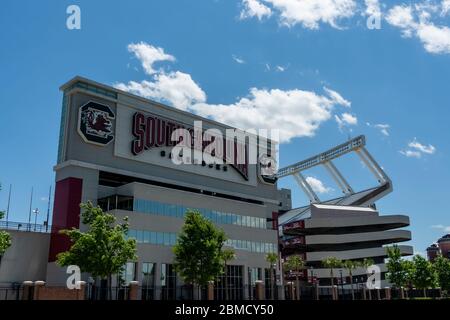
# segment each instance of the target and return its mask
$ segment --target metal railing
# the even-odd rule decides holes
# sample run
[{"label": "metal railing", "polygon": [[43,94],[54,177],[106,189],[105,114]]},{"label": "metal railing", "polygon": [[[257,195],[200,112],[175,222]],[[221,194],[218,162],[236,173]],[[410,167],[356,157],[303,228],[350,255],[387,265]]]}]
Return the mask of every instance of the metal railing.
[{"label": "metal railing", "polygon": [[0,221],[0,229],[12,230],[21,231],[37,232],[42,233],[50,233],[52,228],[52,226],[51,225],[41,224],[37,224],[20,222],[4,221]]}]

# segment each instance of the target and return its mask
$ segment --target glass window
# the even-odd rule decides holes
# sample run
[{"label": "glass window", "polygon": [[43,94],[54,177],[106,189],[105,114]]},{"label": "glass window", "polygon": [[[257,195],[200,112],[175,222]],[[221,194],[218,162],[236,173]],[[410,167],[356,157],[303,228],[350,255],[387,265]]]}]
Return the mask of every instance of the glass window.
[{"label": "glass window", "polygon": [[171,240],[170,239],[170,244],[173,246],[176,244],[177,236],[175,233],[172,233],[170,238]]},{"label": "glass window", "polygon": [[136,239],[137,238],[136,234],[136,230],[130,229],[128,232],[128,238],[132,238]]},{"label": "glass window", "polygon": [[150,232],[148,231],[144,231],[144,241],[142,242],[146,243],[150,243]]},{"label": "glass window", "polygon": [[137,232],[136,239],[138,243],[142,243],[143,241],[143,232],[144,231],[140,230],[135,231]]},{"label": "glass window", "polygon": [[163,233],[164,242],[164,246],[165,245],[169,246],[170,244],[170,234],[168,233]]},{"label": "glass window", "polygon": [[156,232],[151,231],[150,234],[150,243],[155,244],[157,244],[157,237]]},{"label": "glass window", "polygon": [[154,283],[155,277],[155,263],[151,263],[145,262],[142,265],[142,286],[145,287],[152,287],[156,284]]},{"label": "glass window", "polygon": [[123,285],[125,286],[129,285],[130,281],[135,281],[136,271],[136,263],[132,262],[128,262],[123,266],[121,271],[120,271],[118,279],[119,285]]},{"label": "glass window", "polygon": [[164,238],[163,233],[159,232],[156,233],[157,239],[157,244],[161,244],[160,245],[164,244]]}]

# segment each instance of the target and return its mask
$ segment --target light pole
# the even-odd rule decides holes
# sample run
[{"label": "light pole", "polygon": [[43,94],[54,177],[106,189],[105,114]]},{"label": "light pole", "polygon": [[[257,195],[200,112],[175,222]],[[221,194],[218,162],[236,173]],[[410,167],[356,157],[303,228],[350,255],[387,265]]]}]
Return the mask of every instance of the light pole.
[{"label": "light pole", "polygon": [[36,231],[37,217],[39,213],[39,209],[37,208],[33,210],[33,212],[35,215],[34,230],[35,231]]}]

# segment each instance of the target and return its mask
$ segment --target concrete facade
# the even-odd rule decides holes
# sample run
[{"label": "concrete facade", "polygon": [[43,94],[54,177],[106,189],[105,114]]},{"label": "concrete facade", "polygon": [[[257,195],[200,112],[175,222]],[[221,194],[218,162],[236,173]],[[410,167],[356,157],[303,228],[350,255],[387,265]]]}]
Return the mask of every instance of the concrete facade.
[{"label": "concrete facade", "polygon": [[50,237],[48,233],[8,230],[8,232],[11,236],[12,245],[6,252],[1,261],[0,268],[0,286],[4,285],[8,286],[12,283],[17,283],[21,284],[24,281],[33,281],[45,279],[46,275],[47,263],[46,258],[48,254]]},{"label": "concrete facade", "polygon": [[[278,252],[278,233],[273,220],[281,208],[290,208],[290,191],[286,190],[279,192],[275,183],[264,182],[259,178],[258,165],[249,163],[243,173],[232,165],[223,164],[213,165],[175,165],[168,156],[172,148],[165,146],[148,148],[136,156],[130,146],[137,138],[133,122],[137,114],[143,114],[147,117],[162,117],[169,127],[170,121],[188,127],[195,121],[202,121],[204,129],[216,128],[222,132],[231,127],[144,99],[86,79],[76,77],[61,87],[64,96],[62,108],[61,129],[56,170],[56,195],[59,189],[62,196],[55,198],[55,209],[53,221],[59,221],[52,230],[49,260],[46,279],[48,285],[62,284],[66,277],[64,270],[55,266],[54,255],[65,248],[56,234],[59,229],[71,226],[85,228],[74,216],[80,213],[70,203],[74,202],[73,195],[78,193],[80,202],[91,201],[95,204],[100,204],[119,218],[129,216],[131,236],[138,238],[138,259],[132,280],[143,281],[143,263],[155,264],[154,277],[156,286],[164,284],[161,280],[162,266],[173,262],[172,244],[174,238],[183,225],[183,217],[166,211],[168,207],[199,209],[208,218],[224,230],[230,240],[226,245],[235,248],[237,258],[229,264],[240,266],[243,284],[251,284],[252,273],[255,268],[260,270],[258,277],[261,281],[268,264],[265,259],[267,252]],[[97,105],[107,106],[113,115],[107,122],[113,139],[104,144],[88,141],[79,125],[84,118],[83,110],[93,102]],[[110,205],[118,198],[129,200],[127,208]],[[100,131],[93,133],[102,139],[109,136]],[[62,192],[67,189],[73,191],[70,196]],[[162,236],[162,243],[157,239],[152,236]],[[96,109],[97,114],[104,112]]]}]

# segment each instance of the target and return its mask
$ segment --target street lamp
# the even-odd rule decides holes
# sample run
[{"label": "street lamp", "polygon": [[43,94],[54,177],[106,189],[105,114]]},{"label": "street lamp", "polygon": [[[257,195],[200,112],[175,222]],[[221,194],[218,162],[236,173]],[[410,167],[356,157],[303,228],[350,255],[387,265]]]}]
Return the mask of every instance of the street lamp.
[{"label": "street lamp", "polygon": [[36,231],[37,217],[39,213],[39,209],[37,208],[33,210],[33,212],[35,215],[34,230],[35,231]]}]

